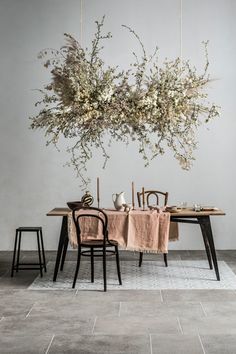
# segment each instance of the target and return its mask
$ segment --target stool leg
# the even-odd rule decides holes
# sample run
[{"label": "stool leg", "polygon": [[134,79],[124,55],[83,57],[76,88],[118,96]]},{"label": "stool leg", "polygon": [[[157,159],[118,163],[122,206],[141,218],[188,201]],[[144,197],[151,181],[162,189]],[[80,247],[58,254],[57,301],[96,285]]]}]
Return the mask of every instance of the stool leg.
[{"label": "stool leg", "polygon": [[44,247],[43,238],[42,229],[40,229],[40,236],[41,240],[42,252],[43,259],[44,271],[47,272],[46,265],[46,261]]},{"label": "stool leg", "polygon": [[43,267],[41,259],[40,243],[39,240],[39,233],[37,230],[37,236],[38,250],[39,262],[40,270],[40,274],[42,278],[43,276],[42,269]]},{"label": "stool leg", "polygon": [[17,259],[16,268],[16,272],[18,272],[19,264],[20,253],[21,241],[21,233],[23,232],[19,231],[18,247],[17,254]]},{"label": "stool leg", "polygon": [[18,236],[18,230],[16,230],[15,238],[14,249],[12,264],[11,275],[12,278],[14,274],[15,261],[16,255],[17,242]]}]

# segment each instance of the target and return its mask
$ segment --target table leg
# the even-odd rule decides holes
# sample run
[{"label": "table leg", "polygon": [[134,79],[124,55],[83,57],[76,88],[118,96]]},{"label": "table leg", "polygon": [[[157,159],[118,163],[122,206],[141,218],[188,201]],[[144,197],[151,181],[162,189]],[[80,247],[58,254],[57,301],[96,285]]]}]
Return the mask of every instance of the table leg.
[{"label": "table leg", "polygon": [[66,238],[68,238],[68,229],[67,216],[63,216],[62,221],[62,223],[60,235],[58,246],[56,261],[54,271],[53,281],[56,281],[59,267],[61,259],[63,248]]},{"label": "table leg", "polygon": [[65,260],[68,247],[69,240],[68,237],[68,235],[65,239],[63,248],[63,252],[61,262],[60,271],[63,271],[64,264]]},{"label": "table leg", "polygon": [[208,236],[206,232],[206,228],[203,223],[201,221],[203,217],[197,217],[197,220],[188,219],[180,218],[172,218],[173,223],[174,222],[190,224],[199,224],[201,229],[202,234],[205,248],[209,265],[210,269],[213,269],[212,264],[211,251],[210,246],[208,240]]},{"label": "table leg", "polygon": [[211,225],[209,216],[204,216],[198,218],[201,228],[202,229],[203,228],[205,234],[210,248],[212,259],[216,276],[217,280],[220,281],[220,277],[219,272],[217,259],[214,242]]},{"label": "table leg", "polygon": [[210,248],[207,236],[205,230],[205,229],[200,220],[198,219],[202,234],[205,247],[206,252],[209,265],[210,269],[213,269],[212,263],[211,254]]}]

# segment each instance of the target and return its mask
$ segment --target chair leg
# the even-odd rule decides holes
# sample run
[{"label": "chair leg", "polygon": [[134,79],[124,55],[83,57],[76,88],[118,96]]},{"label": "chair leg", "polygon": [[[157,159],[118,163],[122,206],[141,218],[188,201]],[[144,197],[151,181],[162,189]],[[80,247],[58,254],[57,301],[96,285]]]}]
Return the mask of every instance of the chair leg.
[{"label": "chair leg", "polygon": [[143,258],[143,254],[141,251],[139,254],[139,267],[141,267]]},{"label": "chair leg", "polygon": [[15,238],[14,249],[12,264],[11,275],[12,278],[14,274],[15,261],[16,255],[17,242],[18,238],[18,231],[16,230]]},{"label": "chair leg", "polygon": [[20,253],[21,241],[21,231],[19,231],[18,247],[17,254],[17,259],[16,268],[16,272],[18,272],[19,264]]},{"label": "chair leg", "polygon": [[167,253],[165,253],[163,254],[164,258],[164,262],[166,267],[168,267],[167,257]]},{"label": "chair leg", "polygon": [[92,246],[91,248],[91,281],[93,284],[94,280],[94,251]]},{"label": "chair leg", "polygon": [[106,248],[107,247],[103,246],[103,269],[104,285],[104,292],[108,291],[107,290],[107,286],[106,271]]},{"label": "chair leg", "polygon": [[39,262],[40,270],[40,276],[43,277],[43,274],[42,270],[43,266],[41,258],[40,242],[39,235],[39,231],[37,231],[37,235],[38,251]]},{"label": "chair leg", "polygon": [[40,237],[41,241],[42,253],[43,259],[44,271],[47,272],[46,265],[46,260],[44,247],[43,238],[42,231],[40,228]]},{"label": "chair leg", "polygon": [[75,288],[77,278],[79,270],[80,264],[81,254],[81,250],[79,246],[78,251],[77,262],[76,269],[74,277],[74,279],[73,283],[72,288]]},{"label": "chair leg", "polygon": [[119,257],[118,246],[115,246],[116,257],[117,269],[118,277],[120,286],[121,285],[122,285],[121,275],[120,268]]}]

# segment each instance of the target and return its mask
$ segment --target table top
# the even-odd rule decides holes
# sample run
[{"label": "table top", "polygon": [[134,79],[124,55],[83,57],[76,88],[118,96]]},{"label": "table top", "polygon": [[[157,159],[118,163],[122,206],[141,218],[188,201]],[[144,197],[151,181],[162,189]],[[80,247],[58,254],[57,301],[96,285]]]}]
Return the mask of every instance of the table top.
[{"label": "table top", "polygon": [[[194,218],[202,216],[222,216],[226,214],[221,210],[219,209],[215,210],[203,211],[197,212],[189,208],[185,208],[187,209],[182,209],[181,211],[175,212],[171,212],[171,217],[179,218],[184,217],[190,217]],[[71,210],[69,208],[65,207],[57,207],[53,209],[46,214],[48,216],[67,216],[70,211],[71,213]],[[141,211],[143,210],[141,209],[136,209]],[[122,213],[120,212],[116,211],[118,212],[116,213]],[[106,209],[103,210],[106,211]],[[148,210],[147,208],[146,212]]]}]

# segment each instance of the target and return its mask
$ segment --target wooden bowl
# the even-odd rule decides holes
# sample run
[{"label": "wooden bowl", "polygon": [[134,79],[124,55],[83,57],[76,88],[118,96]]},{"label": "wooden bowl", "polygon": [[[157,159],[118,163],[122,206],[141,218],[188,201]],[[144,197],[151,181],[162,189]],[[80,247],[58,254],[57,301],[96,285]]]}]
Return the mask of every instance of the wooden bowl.
[{"label": "wooden bowl", "polygon": [[71,202],[67,202],[68,207],[72,210],[76,208],[84,206],[82,205],[84,204],[80,201],[69,201]]}]

